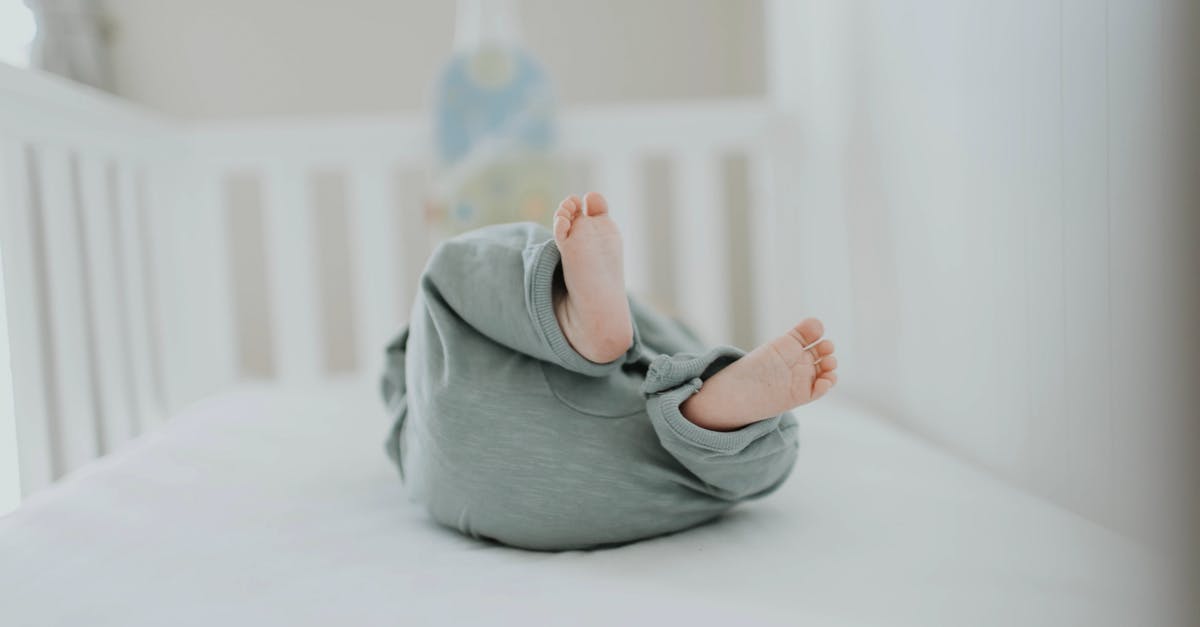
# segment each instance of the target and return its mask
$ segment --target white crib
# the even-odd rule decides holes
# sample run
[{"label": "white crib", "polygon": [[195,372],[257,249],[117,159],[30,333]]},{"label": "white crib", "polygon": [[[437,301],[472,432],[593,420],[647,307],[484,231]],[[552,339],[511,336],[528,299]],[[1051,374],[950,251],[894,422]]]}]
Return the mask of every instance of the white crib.
[{"label": "white crib", "polygon": [[[425,116],[412,114],[377,119],[285,120],[256,123],[188,124],[49,77],[0,66],[3,156],[3,243],[12,361],[23,366],[13,370],[22,491],[27,494],[130,439],[189,403],[239,380],[266,379],[292,383],[377,375],[383,343],[403,325],[417,276],[432,245],[423,216],[430,143]],[[771,117],[766,106],[755,101],[570,110],[562,119],[562,156],[576,190],[603,189],[626,233],[630,269],[659,268],[659,275],[630,272],[630,289],[676,309],[710,339],[748,344],[768,322],[748,319],[764,296],[751,294],[750,274],[770,271],[770,246],[747,246],[770,241],[768,140]],[[750,264],[734,263],[733,243],[755,253]],[[751,207],[731,225],[726,207]],[[647,185],[647,171],[667,185]],[[692,268],[673,277],[671,268]]]},{"label": "white crib", "polygon": [[[371,388],[383,344],[401,326],[431,240],[423,219],[429,143],[424,116],[196,124],[177,120],[53,78],[0,66],[0,443],[0,507],[30,497],[0,524],[0,585],[0,618],[88,617],[97,624],[256,622],[268,624],[389,624],[406,615],[422,621],[606,624],[668,619],[704,624],[748,620],[761,624],[1127,624],[1152,621],[1161,581],[1155,560],[1127,538],[1003,483],[897,430],[863,408],[835,399],[805,420],[804,448],[792,480],[772,498],[702,529],[607,552],[535,556],[439,532],[409,503],[378,445],[388,425]],[[749,345],[798,320],[797,299],[765,288],[793,283],[795,215],[776,214],[782,182],[773,171],[790,132],[766,103],[742,101],[575,109],[562,115],[562,152],[575,188],[603,190],[625,232],[631,290],[672,308],[711,340]]]}]

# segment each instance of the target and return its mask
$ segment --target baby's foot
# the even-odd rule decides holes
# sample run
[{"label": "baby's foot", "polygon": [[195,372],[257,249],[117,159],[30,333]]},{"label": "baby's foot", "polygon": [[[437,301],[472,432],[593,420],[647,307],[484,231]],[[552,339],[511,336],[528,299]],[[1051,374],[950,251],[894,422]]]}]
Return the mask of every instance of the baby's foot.
[{"label": "baby's foot", "polygon": [[750,423],[770,417],[820,398],[835,385],[837,362],[832,341],[822,339],[824,332],[822,322],[808,318],[784,335],[757,348],[705,381],[701,389],[682,404],[680,410],[688,420],[704,428],[721,431],[735,430]]},{"label": "baby's foot", "polygon": [[591,191],[582,201],[574,195],[563,201],[554,217],[554,236],[561,254],[566,293],[555,301],[555,310],[560,326],[572,347],[588,360],[598,363],[612,362],[626,352],[632,344],[633,336],[632,321],[624,286],[622,244],[620,233],[616,223],[609,217],[606,201],[600,194]]}]

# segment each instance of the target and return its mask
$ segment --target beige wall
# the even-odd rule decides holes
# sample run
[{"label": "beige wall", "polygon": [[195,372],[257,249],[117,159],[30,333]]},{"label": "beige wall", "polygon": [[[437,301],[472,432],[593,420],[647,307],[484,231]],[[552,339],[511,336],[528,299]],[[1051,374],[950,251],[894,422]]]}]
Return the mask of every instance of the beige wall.
[{"label": "beige wall", "polygon": [[[427,99],[428,88],[450,51],[454,27],[454,2],[447,0],[349,0],[314,2],[287,0],[104,0],[113,28],[114,65],[119,94],[168,112],[198,118],[345,113],[381,113],[422,108]],[[745,96],[763,93],[761,1],[754,0],[517,0],[524,40],[553,76],[562,101],[569,103]]]}]

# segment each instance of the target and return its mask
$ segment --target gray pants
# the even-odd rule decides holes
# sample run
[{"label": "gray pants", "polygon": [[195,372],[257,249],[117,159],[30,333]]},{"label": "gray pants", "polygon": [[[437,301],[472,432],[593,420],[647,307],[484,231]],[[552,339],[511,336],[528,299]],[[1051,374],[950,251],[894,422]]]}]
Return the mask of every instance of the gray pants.
[{"label": "gray pants", "polygon": [[570,348],[553,314],[553,293],[562,286],[559,252],[549,231],[534,224],[511,224],[480,229],[440,244],[423,272],[409,327],[388,347],[382,394],[395,422],[386,445],[413,500],[424,505],[436,521],[470,535],[530,549],[559,550],[618,544],[684,529],[715,518],[738,502],[768,494],[785,480],[797,456],[796,422],[789,412],[730,432],[715,432],[696,426],[680,415],[679,404],[699,389],[703,381],[742,355],[730,347],[706,349],[686,327],[631,300],[635,329],[634,346],[622,357],[608,364],[592,363]]}]

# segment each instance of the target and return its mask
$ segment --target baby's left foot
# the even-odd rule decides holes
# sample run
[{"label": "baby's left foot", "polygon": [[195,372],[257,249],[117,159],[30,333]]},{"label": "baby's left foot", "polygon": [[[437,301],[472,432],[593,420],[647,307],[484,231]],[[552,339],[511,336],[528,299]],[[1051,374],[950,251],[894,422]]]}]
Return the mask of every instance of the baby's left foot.
[{"label": "baby's left foot", "polygon": [[618,226],[609,216],[606,200],[598,193],[590,192],[581,200],[573,195],[563,201],[554,218],[554,238],[561,254],[566,293],[555,302],[555,313],[566,338],[573,348],[588,360],[598,363],[608,363],[620,357],[631,347],[633,339],[632,320],[624,284],[622,243]]},{"label": "baby's left foot", "polygon": [[681,405],[680,410],[688,420],[704,428],[720,431],[730,431],[819,399],[835,385],[837,362],[832,341],[823,339],[824,329],[821,321],[809,318],[787,333],[745,355],[704,382],[700,390]]}]

